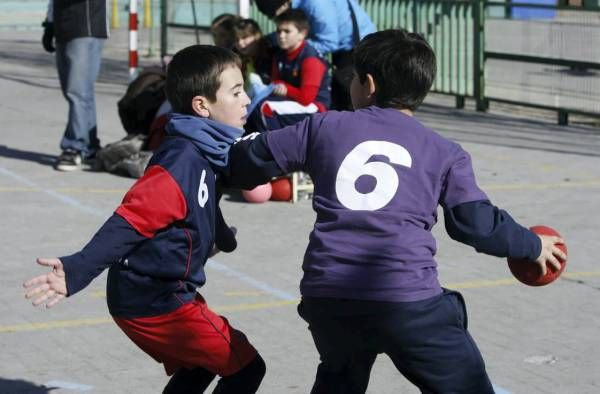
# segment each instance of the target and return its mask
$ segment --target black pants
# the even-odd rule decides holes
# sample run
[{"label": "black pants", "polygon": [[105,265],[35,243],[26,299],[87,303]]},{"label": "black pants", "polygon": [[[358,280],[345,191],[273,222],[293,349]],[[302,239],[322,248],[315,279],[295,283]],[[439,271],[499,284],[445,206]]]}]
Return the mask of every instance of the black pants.
[{"label": "black pants", "polygon": [[352,51],[339,51],[332,54],[332,66],[331,99],[331,109],[338,110],[353,110],[349,89],[353,74],[353,68]]},{"label": "black pants", "polygon": [[311,394],[358,394],[366,391],[372,366],[378,354],[383,353],[389,356],[400,373],[419,388],[424,393],[464,393],[481,394],[494,393],[479,350],[467,330],[467,316],[464,301],[459,292],[444,290],[443,294],[422,301],[402,303],[382,302],[303,297],[298,309],[300,316],[307,321],[321,360]]},{"label": "black pants", "polygon": [[[265,374],[266,369],[265,364],[261,356],[257,354],[256,358],[246,366],[236,373],[230,376],[221,377],[212,394],[255,394]],[[202,394],[217,375],[201,367],[192,369],[181,368],[173,375],[164,389],[162,394]]]}]

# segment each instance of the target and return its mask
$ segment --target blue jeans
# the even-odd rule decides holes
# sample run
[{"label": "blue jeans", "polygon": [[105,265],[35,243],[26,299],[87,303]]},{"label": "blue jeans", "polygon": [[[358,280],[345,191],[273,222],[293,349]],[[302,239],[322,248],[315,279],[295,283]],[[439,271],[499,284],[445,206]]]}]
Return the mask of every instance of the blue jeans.
[{"label": "blue jeans", "polygon": [[60,146],[62,150],[71,149],[81,152],[84,158],[93,156],[100,147],[100,142],[97,136],[97,129],[94,85],[99,73],[104,39],[93,37],[83,37],[73,39],[64,43],[56,43],[56,63],[62,92],[69,106],[68,122]]}]

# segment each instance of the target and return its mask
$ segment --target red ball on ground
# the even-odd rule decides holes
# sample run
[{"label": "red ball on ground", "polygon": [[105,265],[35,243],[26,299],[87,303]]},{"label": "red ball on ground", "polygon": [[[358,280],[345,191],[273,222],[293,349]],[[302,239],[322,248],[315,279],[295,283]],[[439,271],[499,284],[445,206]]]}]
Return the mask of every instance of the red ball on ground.
[{"label": "red ball on ground", "polygon": [[[561,265],[560,270],[556,271],[547,262],[547,274],[542,276],[538,265],[530,261],[519,259],[507,258],[508,265],[511,272],[516,279],[525,284],[531,286],[544,286],[554,281],[561,275],[565,268],[567,261],[560,261]],[[561,236],[557,231],[547,226],[540,225],[529,228],[530,230],[539,235]],[[557,247],[567,254],[567,248],[565,244],[557,244]]]},{"label": "red ball on ground", "polygon": [[275,180],[271,182],[272,187],[272,191],[271,200],[278,201],[288,201],[292,200],[292,183],[290,177],[284,177]]},{"label": "red ball on ground", "polygon": [[242,194],[245,200],[252,203],[263,203],[269,200],[271,196],[272,192],[272,187],[270,183],[265,183],[267,184],[260,185],[251,190],[242,190]]}]

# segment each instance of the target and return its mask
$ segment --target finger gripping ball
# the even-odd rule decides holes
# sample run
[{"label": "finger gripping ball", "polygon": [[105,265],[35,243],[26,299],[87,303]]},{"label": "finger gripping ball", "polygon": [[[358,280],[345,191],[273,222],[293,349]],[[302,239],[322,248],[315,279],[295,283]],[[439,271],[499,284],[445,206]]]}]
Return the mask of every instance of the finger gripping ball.
[{"label": "finger gripping ball", "polygon": [[[560,262],[562,267],[557,271],[553,271],[553,269],[548,262],[546,275],[542,276],[538,265],[530,261],[521,259],[507,258],[508,265],[511,272],[516,279],[525,284],[531,286],[543,286],[552,282],[558,278],[564,270],[566,266],[566,260]],[[543,235],[556,236],[561,237],[561,235],[555,230],[549,227],[540,225],[529,228],[536,234]],[[567,252],[567,248],[565,244],[557,244],[556,246],[566,254]]]},{"label": "finger gripping ball", "polygon": [[284,177],[275,180],[271,182],[272,187],[273,191],[272,190],[271,200],[278,201],[288,201],[292,200],[292,188],[291,179],[288,177]]},{"label": "finger gripping ball", "polygon": [[265,183],[267,184],[260,185],[251,190],[242,190],[242,194],[245,200],[251,203],[263,203],[269,200],[271,196],[272,192],[272,187],[270,183]]}]

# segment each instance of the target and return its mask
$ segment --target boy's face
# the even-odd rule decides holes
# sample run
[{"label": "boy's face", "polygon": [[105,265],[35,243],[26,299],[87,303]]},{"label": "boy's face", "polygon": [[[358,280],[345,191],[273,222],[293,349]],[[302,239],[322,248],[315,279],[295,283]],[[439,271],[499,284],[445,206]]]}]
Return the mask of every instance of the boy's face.
[{"label": "boy's face", "polygon": [[242,54],[247,56],[251,56],[255,54],[258,41],[261,38],[260,34],[251,34],[244,37],[238,37],[235,46],[238,51]]},{"label": "boy's face", "polygon": [[202,105],[207,112],[197,111],[199,115],[210,119],[233,127],[240,128],[246,123],[247,107],[251,102],[244,89],[244,80],[240,69],[236,66],[232,66],[227,68],[220,74],[220,86],[216,93],[216,100],[213,102],[204,99]]},{"label": "boy's face", "polygon": [[298,48],[306,37],[307,33],[306,31],[300,30],[296,27],[296,25],[290,22],[281,22],[277,27],[277,40],[280,47],[281,48],[286,51],[292,51]]}]

